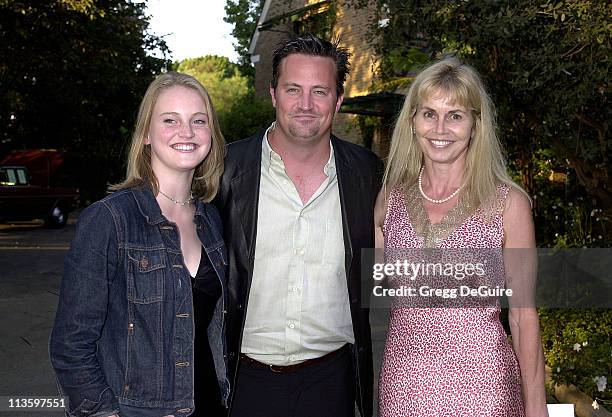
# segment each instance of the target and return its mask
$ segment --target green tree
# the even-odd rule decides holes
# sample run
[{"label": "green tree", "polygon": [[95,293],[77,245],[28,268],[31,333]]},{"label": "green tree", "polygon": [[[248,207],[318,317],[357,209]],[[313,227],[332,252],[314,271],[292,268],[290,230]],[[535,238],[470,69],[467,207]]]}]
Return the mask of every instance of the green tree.
[{"label": "green tree", "polygon": [[234,45],[235,49],[239,56],[239,65],[244,75],[254,76],[254,70],[250,60],[250,56],[248,52],[250,41],[256,29],[258,20],[265,2],[264,0],[226,0],[225,10],[226,14],[224,21],[233,25],[232,34],[237,41]]},{"label": "green tree", "polygon": [[167,55],[168,49],[162,39],[147,34],[148,20],[145,14],[146,3],[126,0],[52,0],[18,1],[5,0],[0,2],[0,91],[0,151],[39,147],[64,149],[79,154],[89,167],[97,167],[81,176],[82,187],[103,191],[107,182],[118,180],[123,173],[124,152],[139,102],[149,82],[169,64],[168,60],[149,57],[149,51],[157,50]]},{"label": "green tree", "polygon": [[269,101],[256,98],[248,76],[243,75],[240,71],[238,65],[231,62],[226,57],[214,56],[205,56],[203,57],[183,60],[175,66],[177,70],[191,75],[198,79],[205,87],[210,95],[219,118],[222,132],[228,142],[244,138],[253,134],[256,130],[269,124],[274,117],[273,109]]},{"label": "green tree", "polygon": [[248,93],[248,78],[242,75],[239,71],[237,65],[230,62],[228,58],[214,55],[182,60],[177,67],[177,71],[186,73],[191,75],[198,79],[205,87],[209,93],[213,102],[215,108],[219,115],[220,119],[224,117],[238,99]]},{"label": "green tree", "polygon": [[235,102],[230,111],[224,117],[224,129],[223,133],[228,141],[242,139],[254,134],[260,129],[268,127],[275,118],[275,112],[272,106],[269,98],[263,98],[256,96],[254,90],[250,88],[249,93]]},{"label": "green tree", "polygon": [[609,103],[610,86],[609,82],[612,30],[612,3],[589,0],[558,1],[548,0],[491,1],[487,0],[458,1],[380,0],[376,31],[381,35],[378,50],[381,60],[381,78],[389,81],[403,78],[409,82],[411,73],[421,61],[416,50],[431,57],[454,52],[476,67],[486,80],[498,108],[501,136],[516,166],[521,172],[525,186],[533,194],[538,162],[534,157],[542,150],[547,151],[551,168],[562,171],[568,167],[589,196],[596,198],[605,210],[612,211],[612,168],[609,162],[612,150],[608,143],[609,121],[612,115]]}]

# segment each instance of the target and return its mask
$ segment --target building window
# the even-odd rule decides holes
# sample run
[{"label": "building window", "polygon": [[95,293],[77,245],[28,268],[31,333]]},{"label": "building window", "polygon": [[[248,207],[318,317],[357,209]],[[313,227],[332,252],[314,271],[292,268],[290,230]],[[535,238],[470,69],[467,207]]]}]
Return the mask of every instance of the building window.
[{"label": "building window", "polygon": [[281,32],[296,35],[302,35],[306,33],[312,33],[317,36],[327,39],[331,39],[333,25],[335,20],[335,9],[332,1],[328,0],[324,0],[319,2],[276,16],[264,22],[258,27],[257,31],[268,31]]},{"label": "building window", "polygon": [[298,35],[302,35],[306,33],[311,33],[323,39],[330,39],[332,35],[332,31],[334,20],[334,15],[330,9],[330,7],[323,11],[318,11],[315,13],[311,13],[301,16],[295,16],[296,18],[293,22],[293,32]]}]

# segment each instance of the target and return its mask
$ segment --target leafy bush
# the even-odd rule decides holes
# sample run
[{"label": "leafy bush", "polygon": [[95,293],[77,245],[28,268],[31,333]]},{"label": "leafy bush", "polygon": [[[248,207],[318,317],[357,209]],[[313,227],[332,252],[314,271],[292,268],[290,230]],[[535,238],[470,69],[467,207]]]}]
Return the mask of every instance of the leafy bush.
[{"label": "leafy bush", "polygon": [[239,98],[226,113],[220,115],[220,122],[224,136],[227,142],[243,139],[254,134],[260,129],[268,127],[275,118],[275,112],[273,107],[269,98],[256,97],[252,90],[250,93]]},{"label": "leafy bush", "polygon": [[[560,384],[573,384],[593,398],[601,405],[609,409],[612,404],[612,309],[578,309],[570,310],[542,308],[539,311],[541,321],[542,339],[546,362],[552,368],[552,382]],[[538,243],[541,247],[580,248],[612,247],[611,222],[602,209],[598,208],[596,202],[585,194],[570,171],[554,165],[546,150],[535,152],[532,158],[536,172],[533,178],[536,193],[533,197]]]},{"label": "leafy bush", "polygon": [[573,384],[592,397],[599,403],[609,408],[612,403],[612,309],[579,310],[539,309],[542,331],[542,340],[547,364],[552,368],[552,381],[561,384]]}]

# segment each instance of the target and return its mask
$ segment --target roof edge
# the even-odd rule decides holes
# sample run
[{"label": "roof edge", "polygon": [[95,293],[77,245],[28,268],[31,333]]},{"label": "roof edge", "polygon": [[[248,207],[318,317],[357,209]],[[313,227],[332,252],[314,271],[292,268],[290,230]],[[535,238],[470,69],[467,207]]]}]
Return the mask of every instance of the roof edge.
[{"label": "roof edge", "polygon": [[271,0],[265,0],[264,7],[263,5],[262,11],[259,17],[257,25],[251,38],[248,52],[251,56],[254,54],[256,45],[259,37],[259,33],[258,28],[266,19],[267,14],[270,8]]}]

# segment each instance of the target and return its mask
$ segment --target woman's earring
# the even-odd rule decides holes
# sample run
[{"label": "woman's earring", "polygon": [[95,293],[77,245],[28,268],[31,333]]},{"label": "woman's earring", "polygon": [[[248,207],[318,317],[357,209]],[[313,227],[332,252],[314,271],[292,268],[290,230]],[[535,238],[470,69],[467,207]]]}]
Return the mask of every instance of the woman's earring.
[{"label": "woman's earring", "polygon": [[416,135],[415,129],[413,125],[412,127],[412,132],[413,136]]}]

